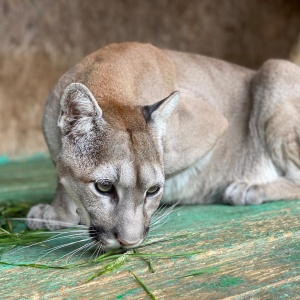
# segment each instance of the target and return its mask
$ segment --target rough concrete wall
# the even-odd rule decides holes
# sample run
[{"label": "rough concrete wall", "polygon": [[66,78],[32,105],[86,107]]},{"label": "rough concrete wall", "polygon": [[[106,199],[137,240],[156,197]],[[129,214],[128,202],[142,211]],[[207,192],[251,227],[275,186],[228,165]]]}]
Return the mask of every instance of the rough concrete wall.
[{"label": "rough concrete wall", "polygon": [[149,42],[161,47],[200,53],[220,58],[253,68],[257,67],[269,57],[286,57],[299,32],[300,24],[300,4],[298,0],[151,0],[94,0],[0,0],[0,154],[23,155],[46,150],[40,128],[40,121],[45,98],[48,92],[60,75],[87,54],[110,42],[134,41]]}]

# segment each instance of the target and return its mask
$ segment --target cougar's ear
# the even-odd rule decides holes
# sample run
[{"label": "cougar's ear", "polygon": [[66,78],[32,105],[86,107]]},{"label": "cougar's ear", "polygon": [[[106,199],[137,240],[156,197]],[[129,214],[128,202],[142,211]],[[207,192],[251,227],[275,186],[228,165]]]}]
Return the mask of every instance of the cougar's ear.
[{"label": "cougar's ear", "polygon": [[94,97],[90,91],[87,87],[80,83],[72,83],[66,87],[60,101],[61,110],[60,115],[58,120],[58,124],[63,134],[67,134],[71,132],[79,134],[85,134],[91,131],[97,122],[100,122],[102,115],[102,111]]},{"label": "cougar's ear", "polygon": [[171,93],[168,97],[152,105],[142,107],[142,111],[146,121],[149,125],[154,126],[157,131],[159,131],[159,133],[164,134],[166,127],[167,121],[169,117],[177,106],[180,94],[178,91],[174,91],[176,92]]}]

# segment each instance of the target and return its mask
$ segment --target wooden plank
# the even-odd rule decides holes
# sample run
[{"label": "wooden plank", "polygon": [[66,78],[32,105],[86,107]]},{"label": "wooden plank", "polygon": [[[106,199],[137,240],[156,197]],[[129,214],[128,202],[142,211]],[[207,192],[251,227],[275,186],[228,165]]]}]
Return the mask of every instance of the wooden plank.
[{"label": "wooden plank", "polygon": [[[153,253],[179,253],[203,250],[203,253],[183,258],[151,259],[156,272],[150,273],[147,261],[140,259],[132,259],[119,269],[109,274],[105,274],[90,282],[84,281],[104,265],[93,265],[66,270],[48,269],[39,269],[24,267],[0,266],[0,298],[7,299],[150,299],[128,270],[131,270],[143,281],[158,299],[300,299],[300,214],[299,201],[279,201],[258,206],[236,207],[218,205],[212,206],[189,206],[181,207],[170,215],[166,223],[152,234],[158,237],[170,237],[182,234],[182,237],[155,244],[139,249],[140,252]],[[3,254],[0,260],[13,263],[29,263],[36,262],[52,264],[60,264],[66,261],[60,258],[77,247],[71,247],[66,250],[61,249],[52,252],[40,259],[49,249],[35,246],[28,248],[19,248]],[[93,252],[81,256],[71,257],[71,262],[88,261]],[[72,241],[71,237],[55,242],[53,246]],[[194,271],[201,270],[201,275],[182,277]],[[46,165],[40,169],[47,179]],[[30,179],[29,186],[35,187],[35,179]],[[21,167],[18,172],[23,172]]]},{"label": "wooden plank", "polygon": [[15,162],[0,165],[0,204],[9,201],[13,203],[15,202],[24,201],[34,204],[40,202],[48,202],[53,198],[56,182],[56,177],[54,167],[51,161],[46,158],[40,158],[27,161]]}]

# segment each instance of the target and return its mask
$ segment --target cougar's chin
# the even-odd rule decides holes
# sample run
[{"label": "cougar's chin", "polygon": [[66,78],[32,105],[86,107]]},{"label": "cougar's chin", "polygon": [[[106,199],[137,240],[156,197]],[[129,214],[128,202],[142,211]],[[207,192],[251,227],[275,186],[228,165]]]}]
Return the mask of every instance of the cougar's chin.
[{"label": "cougar's chin", "polygon": [[114,239],[106,239],[104,244],[103,247],[105,251],[108,251],[116,249],[121,248],[121,245],[118,240]]},{"label": "cougar's chin", "polygon": [[132,248],[136,248],[137,247],[143,243],[144,239],[142,239],[139,241],[137,243],[128,245],[128,246],[123,244],[116,239],[107,239],[104,244],[103,247],[105,250],[106,251],[112,250],[120,248],[127,250]]}]

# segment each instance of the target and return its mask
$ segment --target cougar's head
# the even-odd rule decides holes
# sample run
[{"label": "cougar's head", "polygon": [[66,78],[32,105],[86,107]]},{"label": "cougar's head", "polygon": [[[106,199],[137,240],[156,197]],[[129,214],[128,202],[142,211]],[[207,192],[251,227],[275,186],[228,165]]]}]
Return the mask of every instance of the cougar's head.
[{"label": "cougar's head", "polygon": [[102,244],[105,249],[136,246],[143,242],[149,229],[151,216],[158,206],[164,190],[163,139],[166,130],[167,120],[176,106],[179,98],[179,93],[175,92],[165,99],[150,106],[136,106],[126,105],[113,100],[98,103],[89,89],[81,83],[72,83],[65,90],[61,99],[61,111],[58,123],[61,130],[62,141],[60,153],[57,162],[57,171],[61,182],[78,207],[78,211],[82,223],[89,226],[91,238]]}]

